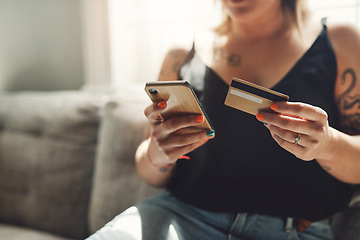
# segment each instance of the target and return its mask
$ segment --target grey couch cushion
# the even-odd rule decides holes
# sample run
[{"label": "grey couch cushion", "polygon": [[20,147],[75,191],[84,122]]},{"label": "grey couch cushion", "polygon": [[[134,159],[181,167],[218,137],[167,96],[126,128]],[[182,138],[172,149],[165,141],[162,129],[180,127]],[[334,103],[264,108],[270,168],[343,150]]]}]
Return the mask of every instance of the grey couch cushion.
[{"label": "grey couch cushion", "polygon": [[9,225],[4,224],[0,224],[0,239],[3,240],[71,240],[71,239],[63,237],[61,237],[51,234],[38,231],[31,229],[20,227]]},{"label": "grey couch cushion", "polygon": [[106,100],[105,96],[77,91],[65,91],[63,92],[25,92],[0,95],[0,127],[18,131],[24,131],[36,135],[42,135],[59,138],[77,143],[94,143],[98,131],[99,117],[99,108]]},{"label": "grey couch cushion", "polygon": [[97,156],[92,196],[91,200],[89,224],[91,233],[96,231],[116,215],[137,202],[160,191],[149,186],[136,174],[134,157],[137,147],[144,138],[146,119],[144,115],[144,108],[151,102],[146,98],[144,90],[140,88],[140,93],[133,94],[133,100],[126,98],[118,98],[114,99],[108,103],[101,122],[99,151]]},{"label": "grey couch cushion", "polygon": [[354,188],[354,194],[351,202],[349,208],[343,211],[336,214],[332,218],[332,227],[336,240],[356,240],[360,239],[360,185],[356,185]]},{"label": "grey couch cushion", "polygon": [[99,122],[99,111],[101,99],[81,92],[34,93],[28,92],[0,96],[0,222],[16,224],[51,232],[66,236],[80,239],[87,235],[87,214],[96,144]]}]

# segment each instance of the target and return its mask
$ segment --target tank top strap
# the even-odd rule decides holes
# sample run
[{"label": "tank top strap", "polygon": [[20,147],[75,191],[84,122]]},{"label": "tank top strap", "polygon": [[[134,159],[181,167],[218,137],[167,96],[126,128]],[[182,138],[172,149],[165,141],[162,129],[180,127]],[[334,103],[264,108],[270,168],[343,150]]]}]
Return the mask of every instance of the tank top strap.
[{"label": "tank top strap", "polygon": [[184,68],[186,71],[186,65],[190,64],[190,63],[193,58],[195,54],[195,43],[193,42],[191,49],[188,51],[184,59],[181,63],[179,70],[177,74],[178,74],[178,79],[180,80],[184,80],[184,72],[183,74]]},{"label": "tank top strap", "polygon": [[326,28],[327,27],[326,23],[327,21],[327,17],[323,17],[321,20],[323,27]]}]

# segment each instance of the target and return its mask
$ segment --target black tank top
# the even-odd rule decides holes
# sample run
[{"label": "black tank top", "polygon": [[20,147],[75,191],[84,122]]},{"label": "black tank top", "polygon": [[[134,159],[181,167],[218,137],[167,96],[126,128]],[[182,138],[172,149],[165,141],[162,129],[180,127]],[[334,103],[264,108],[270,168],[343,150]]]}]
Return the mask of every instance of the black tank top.
[{"label": "black tank top", "polygon": [[[193,54],[180,70],[180,78],[187,80],[192,84],[216,131],[216,137],[201,147],[188,154],[191,160],[179,160],[172,180],[169,185],[168,190],[179,199],[205,210],[237,213],[242,212],[263,214],[286,217],[296,217],[313,221],[323,219],[347,206],[351,195],[350,185],[340,182],[323,170],[315,160],[309,162],[300,160],[290,153],[278,146],[271,136],[268,129],[252,115],[243,112],[224,105],[225,98],[228,90],[228,85],[211,69],[204,64],[194,51]],[[335,56],[324,24],[323,30],[311,47],[298,61],[282,80],[271,89],[290,95],[290,101],[299,101],[321,107],[328,113],[330,126],[339,129],[339,115],[334,99],[334,88],[337,68]]]}]

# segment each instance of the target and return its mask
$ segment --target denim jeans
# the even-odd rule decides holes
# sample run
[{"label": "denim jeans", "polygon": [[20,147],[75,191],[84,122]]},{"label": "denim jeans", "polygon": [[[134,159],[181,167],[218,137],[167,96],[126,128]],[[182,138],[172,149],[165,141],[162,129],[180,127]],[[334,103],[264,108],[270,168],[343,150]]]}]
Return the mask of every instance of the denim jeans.
[{"label": "denim jeans", "polygon": [[256,214],[238,213],[240,214],[211,212],[202,210],[178,200],[168,192],[164,192],[137,205],[128,209],[116,217],[102,228],[87,239],[90,240],[113,240],[117,239],[126,240],[136,240],[140,239],[147,240],[251,240],[290,240],[294,239],[311,240],[328,240],[333,239],[328,220],[313,223],[302,233],[297,231],[294,225],[289,232],[285,231],[286,220],[283,218]]}]

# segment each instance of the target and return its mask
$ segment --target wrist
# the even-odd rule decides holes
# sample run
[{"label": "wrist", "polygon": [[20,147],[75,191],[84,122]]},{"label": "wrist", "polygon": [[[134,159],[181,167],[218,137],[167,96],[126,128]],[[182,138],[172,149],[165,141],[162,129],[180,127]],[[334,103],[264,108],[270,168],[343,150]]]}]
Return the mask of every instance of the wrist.
[{"label": "wrist", "polygon": [[149,163],[154,167],[159,169],[159,170],[164,172],[172,168],[175,164],[173,163],[158,163],[154,162],[153,158],[150,155],[148,150],[146,153],[146,157]]},{"label": "wrist", "polygon": [[333,161],[334,159],[338,159],[338,155],[339,141],[340,136],[339,135],[340,132],[335,129],[330,127],[329,130],[329,135],[328,139],[329,139],[326,145],[323,150],[319,155],[317,158],[318,159],[329,162]]}]

